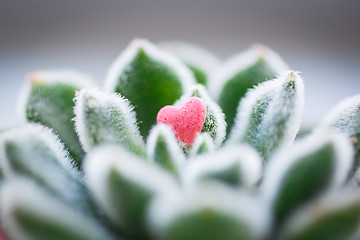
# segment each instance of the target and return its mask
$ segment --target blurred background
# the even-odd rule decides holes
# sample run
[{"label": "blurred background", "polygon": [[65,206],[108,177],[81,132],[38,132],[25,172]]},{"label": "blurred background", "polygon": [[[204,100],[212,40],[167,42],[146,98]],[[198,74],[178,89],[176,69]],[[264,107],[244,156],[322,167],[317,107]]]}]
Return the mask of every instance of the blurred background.
[{"label": "blurred background", "polygon": [[315,125],[331,107],[345,97],[360,93],[360,78],[358,72],[360,68],[360,1],[314,0],[291,1],[287,0],[177,0],[128,0],[124,1],[98,0],[77,1],[73,0],[0,0],[0,128],[15,125],[22,121],[17,116],[16,107],[20,89],[26,73],[35,69],[45,69],[68,68],[84,72],[91,76],[101,85],[108,66],[126,45],[135,37],[143,37],[155,42],[179,39],[202,46],[216,54],[219,58],[224,59],[248,47],[255,41],[268,45],[276,51],[288,62],[292,69],[301,71],[305,79],[306,89],[306,108],[304,114],[305,125]]}]

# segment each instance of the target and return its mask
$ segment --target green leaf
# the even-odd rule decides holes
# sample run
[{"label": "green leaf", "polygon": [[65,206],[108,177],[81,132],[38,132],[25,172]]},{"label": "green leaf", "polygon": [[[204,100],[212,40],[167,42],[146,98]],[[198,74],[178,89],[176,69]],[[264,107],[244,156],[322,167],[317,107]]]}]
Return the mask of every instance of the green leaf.
[{"label": "green leaf", "polygon": [[194,75],[195,78],[197,82],[198,83],[206,86],[208,78],[207,74],[203,71],[197,67],[189,64],[187,64],[187,67],[191,70]]},{"label": "green leaf", "polygon": [[87,211],[91,208],[88,192],[83,183],[79,173],[73,166],[71,160],[57,136],[52,133],[49,129],[37,124],[29,124],[12,129],[5,132],[0,135],[0,163],[6,179],[11,179],[19,175],[30,178],[49,191],[63,200]]},{"label": "green leaf", "polygon": [[134,107],[139,121],[140,132],[145,137],[147,137],[149,130],[156,122],[156,115],[161,108],[167,105],[171,105],[196,81],[189,69],[173,56],[158,48],[147,41],[138,39],[133,41],[130,45],[119,57],[110,68],[106,80],[106,88],[108,91],[117,92],[129,100]]},{"label": "green leaf", "polygon": [[153,202],[149,211],[149,223],[157,239],[176,240],[237,240],[262,239],[268,230],[269,216],[265,204],[254,197],[249,196],[245,193],[234,191],[221,185],[213,184],[202,184],[192,191],[183,193],[184,195],[169,194],[163,195],[158,198]]},{"label": "green leaf", "polygon": [[303,208],[291,217],[282,230],[280,234],[279,240],[317,240],[321,239],[332,240],[346,240],[359,239],[360,237],[359,231],[360,223],[360,196],[358,192],[353,192],[337,191],[326,195]]},{"label": "green leaf", "polygon": [[198,135],[193,144],[189,152],[189,158],[192,158],[198,155],[202,154],[211,153],[215,151],[215,145],[213,140],[209,133],[207,133],[205,132]]},{"label": "green leaf", "polygon": [[41,71],[31,74],[27,83],[26,82],[25,90],[22,96],[23,97],[26,110],[26,117],[28,121],[33,122],[40,123],[53,129],[57,135],[61,138],[73,159],[75,160],[78,167],[80,167],[84,153],[75,131],[74,124],[72,120],[74,117],[73,109],[74,105],[73,99],[76,91],[90,86],[89,79],[85,76],[78,73],[66,71]]},{"label": "green leaf", "polygon": [[225,138],[226,130],[226,124],[225,120],[224,115],[221,109],[211,98],[208,94],[204,86],[198,84],[191,87],[174,105],[181,106],[190,98],[193,97],[197,97],[202,99],[205,103],[207,107],[207,111],[205,121],[202,130],[203,133],[209,133],[213,139],[216,146],[220,146]]},{"label": "green leaf", "polygon": [[352,174],[360,167],[360,94],[355,96],[345,99],[335,106],[326,116],[322,123],[322,126],[325,127],[338,130],[346,134],[350,137],[356,152],[354,164]]},{"label": "green leaf", "polygon": [[1,216],[2,224],[12,239],[43,240],[100,240],[110,240],[114,239],[108,231],[96,221],[89,216],[78,211],[74,208],[60,201],[53,195],[44,190],[41,186],[36,184],[30,179],[25,179],[17,178],[6,182],[1,189],[0,205],[2,212]]},{"label": "green leaf", "polygon": [[249,91],[245,98],[241,101],[235,125],[232,132],[229,141],[231,143],[247,143],[257,149],[262,157],[267,160],[276,149],[283,145],[290,146],[295,138],[300,126],[304,104],[304,87],[302,78],[296,73],[291,71],[275,79],[261,84],[253,90]]},{"label": "green leaf", "polygon": [[127,100],[116,94],[104,93],[97,90],[81,90],[75,99],[75,126],[80,140],[85,151],[89,151],[98,145],[109,144],[119,144],[123,146],[128,150],[140,156],[146,158],[145,145],[136,124],[136,117],[131,106]]},{"label": "green leaf", "polygon": [[182,60],[193,73],[197,82],[197,83],[201,84],[205,86],[207,85],[208,80],[215,69],[220,65],[220,61],[210,52],[198,46],[193,45],[188,43],[177,41],[171,42],[165,42],[160,44],[161,47],[167,51],[171,52]]},{"label": "green leaf", "polygon": [[129,234],[141,238],[146,238],[146,228],[145,219],[148,206],[152,199],[158,194],[165,191],[168,192],[177,187],[174,178],[165,171],[158,167],[140,159],[136,156],[119,147],[111,146],[104,146],[93,150],[88,155],[85,161],[85,173],[87,177],[89,187],[92,191],[94,198],[98,203],[99,207],[103,209],[109,218],[115,222],[117,226],[121,228]]},{"label": "green leaf", "polygon": [[272,159],[265,173],[262,189],[266,198],[272,202],[275,223],[279,225],[285,221],[290,214],[306,203],[310,201],[331,188],[340,186],[344,183],[352,165],[352,149],[350,144],[345,136],[326,131],[319,131],[295,143],[293,147],[287,148],[280,152]]},{"label": "green leaf", "polygon": [[147,147],[147,154],[150,161],[154,162],[176,176],[176,177],[180,177],[181,171],[185,162],[185,156],[181,149],[173,132],[169,126],[164,124],[159,124],[152,129],[148,138]]},{"label": "green leaf", "polygon": [[191,160],[186,168],[185,177],[186,184],[191,187],[198,182],[209,181],[219,181],[234,186],[238,186],[253,187],[260,180],[262,168],[260,156],[251,147],[243,145],[238,145],[236,146],[226,147],[217,152],[213,153],[204,154],[192,159]]},{"label": "green leaf", "polygon": [[260,83],[270,79],[273,79],[276,75],[289,69],[285,62],[274,52],[265,46],[259,45],[255,45],[245,52],[234,56],[222,65],[214,74],[209,83],[210,92],[217,101],[224,112],[226,117],[226,121],[228,125],[227,133],[229,133],[233,126],[239,103],[241,99],[249,89]]}]

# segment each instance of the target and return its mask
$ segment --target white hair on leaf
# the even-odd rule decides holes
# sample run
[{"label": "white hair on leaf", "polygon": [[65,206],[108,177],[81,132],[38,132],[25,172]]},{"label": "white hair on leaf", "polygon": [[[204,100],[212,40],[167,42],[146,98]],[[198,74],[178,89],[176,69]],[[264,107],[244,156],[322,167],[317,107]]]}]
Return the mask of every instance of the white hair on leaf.
[{"label": "white hair on leaf", "polygon": [[249,49],[234,56],[230,58],[220,67],[218,69],[209,80],[209,91],[216,101],[217,101],[220,96],[221,91],[228,80],[235,76],[238,73],[244,70],[254,64],[260,59],[263,59],[266,63],[270,65],[274,71],[279,73],[286,71],[290,68],[279,55],[269,48],[263,45],[259,44],[255,44]]},{"label": "white hair on leaf", "polygon": [[208,79],[212,74],[220,65],[220,60],[213,55],[213,54],[206,50],[198,46],[184,42],[176,41],[172,41],[168,42],[164,42],[160,43],[160,47],[165,50],[173,54],[181,59],[182,61],[191,66],[193,66],[203,71],[207,76]]},{"label": "white hair on leaf", "polygon": [[113,63],[108,70],[105,82],[105,90],[109,92],[114,92],[118,79],[118,78],[134,58],[140,49],[144,50],[147,55],[155,60],[160,62],[166,65],[174,71],[179,78],[181,83],[184,90],[188,89],[190,86],[196,82],[194,77],[191,71],[177,58],[171,54],[159,48],[145,39],[134,39],[130,44],[119,56]]},{"label": "white hair on leaf", "polygon": [[30,73],[26,75],[25,81],[19,95],[18,107],[17,111],[23,122],[26,118],[26,107],[32,87],[32,84],[36,83],[53,84],[62,83],[71,85],[80,89],[85,89],[89,88],[94,87],[93,79],[86,75],[77,71],[69,70],[65,70],[57,69],[59,70],[54,70],[48,69],[50,70],[38,70]]},{"label": "white hair on leaf", "polygon": [[[76,104],[74,108],[75,116],[74,120],[75,124],[75,128],[79,137],[81,143],[85,151],[91,150],[97,143],[94,142],[92,135],[95,134],[97,139],[101,139],[102,143],[99,144],[122,144],[129,148],[130,146],[141,149],[145,149],[145,145],[139,131],[137,126],[136,115],[129,101],[116,93],[105,93],[95,89],[88,89],[86,90],[81,90],[77,95],[75,99]],[[92,121],[99,124],[95,132],[91,132],[92,126],[93,125]],[[89,109],[94,110],[93,116],[89,113]],[[94,119],[89,119],[90,117],[94,117]]]}]

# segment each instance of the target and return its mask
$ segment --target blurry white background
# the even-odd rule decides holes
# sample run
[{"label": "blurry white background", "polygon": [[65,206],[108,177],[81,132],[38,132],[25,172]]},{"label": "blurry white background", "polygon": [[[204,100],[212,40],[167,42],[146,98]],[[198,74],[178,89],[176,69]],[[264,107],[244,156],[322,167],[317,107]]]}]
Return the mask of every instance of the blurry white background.
[{"label": "blurry white background", "polygon": [[295,70],[301,71],[305,79],[306,89],[306,106],[304,118],[306,124],[316,124],[335,103],[345,97],[360,93],[360,78],[358,72],[360,68],[360,1],[314,0],[291,1],[287,0],[276,1],[262,0],[172,0],[128,0],[124,1],[98,0],[77,1],[73,0],[0,0],[0,128],[18,124],[21,120],[16,115],[16,106],[20,88],[26,73],[35,69],[69,68],[87,73],[101,84],[108,66],[133,37],[143,37],[155,42],[179,39],[205,47],[223,59],[250,46],[254,41],[268,45],[280,54],[290,65]]}]

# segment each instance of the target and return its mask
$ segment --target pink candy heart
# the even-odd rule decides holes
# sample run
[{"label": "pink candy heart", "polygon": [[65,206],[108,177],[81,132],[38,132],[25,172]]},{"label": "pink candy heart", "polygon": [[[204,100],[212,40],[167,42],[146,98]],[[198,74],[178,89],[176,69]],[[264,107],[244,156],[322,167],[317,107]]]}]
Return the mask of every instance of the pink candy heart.
[{"label": "pink candy heart", "polygon": [[206,105],[202,99],[196,97],[192,97],[180,108],[173,106],[166,106],[161,109],[160,110],[157,115],[157,122],[166,124],[171,126],[177,138],[181,141],[190,146],[194,141],[198,133],[201,132],[205,120],[207,109]]}]

